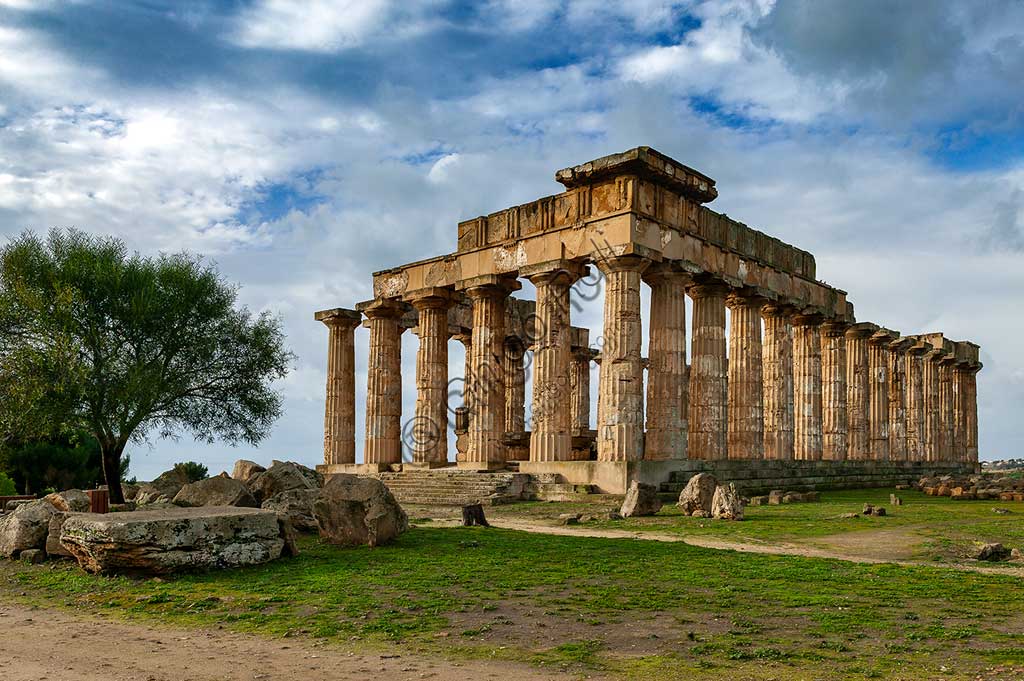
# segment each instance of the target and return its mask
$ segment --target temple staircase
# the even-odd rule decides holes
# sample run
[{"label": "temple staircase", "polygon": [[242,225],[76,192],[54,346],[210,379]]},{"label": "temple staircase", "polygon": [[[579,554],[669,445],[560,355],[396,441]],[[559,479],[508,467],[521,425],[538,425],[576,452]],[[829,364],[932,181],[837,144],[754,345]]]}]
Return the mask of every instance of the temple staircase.
[{"label": "temple staircase", "polygon": [[400,503],[405,504],[456,506],[478,503],[493,505],[518,501],[530,498],[528,491],[530,475],[510,471],[482,472],[460,470],[453,468],[429,469],[407,469],[400,472],[383,472],[376,476],[385,484]]}]

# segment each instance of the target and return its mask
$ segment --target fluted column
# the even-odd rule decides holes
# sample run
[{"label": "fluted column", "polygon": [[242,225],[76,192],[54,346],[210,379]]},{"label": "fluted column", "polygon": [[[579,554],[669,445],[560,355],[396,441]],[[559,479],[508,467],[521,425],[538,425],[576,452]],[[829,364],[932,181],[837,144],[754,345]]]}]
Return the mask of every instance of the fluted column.
[{"label": "fluted column", "polygon": [[725,325],[726,315],[725,300],[728,288],[720,283],[699,283],[688,286],[687,291],[693,300],[692,360],[690,369],[688,431],[688,457],[692,459],[719,460],[727,458],[727,363]]},{"label": "fluted column", "polygon": [[830,320],[822,325],[822,353],[821,357],[822,369],[822,459],[832,461],[842,461],[846,459],[849,450],[847,393],[847,363],[846,332],[849,326],[847,322],[836,320]]},{"label": "fluted column", "polygon": [[489,283],[468,286],[466,290],[472,304],[473,319],[469,381],[469,393],[471,397],[467,448],[464,460],[459,462],[462,467],[474,469],[499,467],[506,461],[503,441],[505,430],[505,391],[503,366],[505,331],[505,308],[509,289],[502,285]]},{"label": "fluted column", "polygon": [[687,415],[684,408],[687,389],[686,350],[685,287],[690,277],[666,263],[649,267],[642,278],[651,288],[650,312],[649,361],[647,389],[646,438],[643,458],[654,460],[685,459],[687,454]]},{"label": "fluted column", "polygon": [[730,332],[728,354],[727,412],[727,439],[728,459],[764,459],[764,424],[763,401],[764,397],[762,336],[761,331],[761,309],[766,299],[748,292],[744,291],[730,294],[725,301],[730,311]]},{"label": "fluted column", "polygon": [[570,402],[570,415],[571,431],[574,436],[587,434],[590,430],[590,364],[596,352],[588,348],[573,348],[570,366],[570,385],[571,389]]},{"label": "fluted column", "polygon": [[335,464],[355,464],[355,376],[354,329],[361,323],[362,315],[357,310],[335,309],[317,315],[317,319],[325,324],[329,330],[324,432],[324,463],[328,465]]},{"label": "fluted column", "polygon": [[364,464],[384,465],[402,462],[401,428],[402,387],[401,364],[401,332],[400,319],[403,313],[401,306],[388,301],[376,301],[363,310],[369,321],[370,342],[367,372],[366,434],[364,449]]},{"label": "fluted column", "polygon": [[871,456],[870,401],[872,378],[870,369],[868,339],[878,330],[878,326],[870,323],[859,323],[852,326],[846,331],[847,351],[847,381],[848,459],[858,461],[870,460]]},{"label": "fluted column", "polygon": [[419,345],[416,362],[416,379],[417,395],[415,411],[415,420],[409,433],[414,464],[445,464],[448,459],[448,440],[447,435],[448,413],[448,311],[451,304],[450,294],[443,288],[412,297],[412,303],[418,313],[418,327]]},{"label": "fluted column", "polygon": [[822,458],[822,390],[820,325],[823,319],[817,314],[797,314],[792,319],[794,334],[793,346],[794,370],[794,458],[798,460],[816,461]]},{"label": "fluted column", "polygon": [[966,401],[966,453],[968,462],[977,464],[979,459],[978,426],[977,381],[977,374],[983,365],[979,362],[970,366],[965,377],[965,386],[967,390]]},{"label": "fluted column", "polygon": [[930,350],[930,346],[920,342],[916,342],[907,351],[905,362],[906,388],[906,423],[907,461],[926,461],[924,444],[925,418],[924,379],[924,355]]},{"label": "fluted column", "polygon": [[541,265],[542,270],[525,273],[536,288],[535,342],[533,360],[533,398],[531,416],[530,461],[568,461],[571,457],[571,410],[567,408],[571,395],[570,376],[571,344],[570,323],[570,287],[580,275],[579,266],[569,262]]},{"label": "fluted column", "polygon": [[637,460],[643,458],[643,369],[641,361],[642,327],[640,300],[641,274],[650,262],[642,257],[629,255],[605,258],[596,263],[606,277],[602,360],[600,364],[598,430],[597,440],[598,460],[603,461]]},{"label": "fluted column", "polygon": [[925,462],[936,462],[940,460],[941,438],[941,432],[939,378],[939,364],[944,354],[941,350],[931,349],[923,357],[923,387],[924,415],[922,444]]},{"label": "fluted column", "polygon": [[766,459],[779,460],[792,460],[794,451],[794,405],[793,356],[793,332],[789,317],[789,309],[783,306],[768,304],[761,309],[764,322],[763,361],[763,376],[764,454]]},{"label": "fluted column", "polygon": [[971,384],[975,376],[976,370],[971,363],[962,361],[954,366],[953,375],[954,410],[954,432],[953,441],[955,461],[967,463],[971,461],[971,456],[969,452],[970,437],[968,432],[971,428],[972,395]]},{"label": "fluted column", "polygon": [[955,461],[954,454],[954,382],[953,376],[956,359],[952,354],[948,354],[939,361],[939,402],[940,442],[939,451],[940,461],[945,462]]},{"label": "fluted column", "polygon": [[890,343],[888,350],[888,376],[889,432],[889,461],[907,461],[906,388],[906,353],[909,347],[915,342],[911,339],[905,338],[899,338]]},{"label": "fluted column", "polygon": [[870,460],[889,461],[889,442],[889,386],[888,382],[889,366],[889,344],[899,335],[887,329],[880,329],[868,339],[868,346],[870,377],[869,408]]},{"label": "fluted column", "polygon": [[506,432],[519,433],[525,432],[525,346],[519,338],[510,337],[505,340],[504,350],[505,402],[505,424]]}]

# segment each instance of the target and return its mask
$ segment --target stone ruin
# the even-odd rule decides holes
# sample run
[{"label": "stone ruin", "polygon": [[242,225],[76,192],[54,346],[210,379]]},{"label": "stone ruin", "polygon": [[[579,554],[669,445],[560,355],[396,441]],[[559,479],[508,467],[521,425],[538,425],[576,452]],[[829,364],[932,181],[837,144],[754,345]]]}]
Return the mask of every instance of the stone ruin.
[{"label": "stone ruin", "polygon": [[[976,373],[981,369],[978,345],[932,332],[908,335],[856,318],[846,292],[817,280],[814,256],[704,206],[718,195],[713,179],[646,146],[556,172],[566,191],[458,224],[457,251],[374,273],[372,300],[314,314],[329,329],[323,473],[327,475],[451,467],[478,472],[509,468],[622,494],[632,481],[657,484],[707,470],[741,484],[751,470],[769,490],[793,475],[809,482],[800,487],[887,484],[916,480],[925,472],[963,474],[975,471],[978,460]],[[604,338],[591,349],[589,331],[571,326],[570,288],[594,276],[591,265],[603,274]],[[362,324],[370,330],[362,463],[356,464],[354,329]],[[453,339],[466,347],[464,405],[456,410],[457,453],[448,452],[449,403],[448,346]],[[415,415],[402,415],[401,336],[408,329],[418,336]],[[532,350],[532,422],[525,420],[524,350]],[[600,366],[596,425],[590,425],[589,382],[591,361]],[[536,288],[536,302],[510,296],[528,278]],[[691,356],[687,357],[686,295],[692,299]],[[642,324],[650,324],[649,357],[642,357]],[[641,311],[640,289],[650,286],[650,310]]]}]

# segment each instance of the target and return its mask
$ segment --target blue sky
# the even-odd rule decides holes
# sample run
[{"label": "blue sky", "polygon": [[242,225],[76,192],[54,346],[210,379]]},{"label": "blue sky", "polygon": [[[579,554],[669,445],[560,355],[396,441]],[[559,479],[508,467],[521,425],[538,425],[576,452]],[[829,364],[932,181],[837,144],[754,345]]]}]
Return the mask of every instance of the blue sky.
[{"label": "blue sky", "polygon": [[[979,377],[982,457],[1020,456],[1019,414],[1024,400],[1024,302],[1024,4],[1019,2],[733,1],[710,2],[562,0],[462,2],[347,1],[139,2],[0,0],[0,237],[59,225],[118,235],[143,252],[186,249],[205,254],[241,285],[244,304],[280,314],[299,360],[285,383],[286,414],[260,449],[197,444],[187,437],[135,447],[132,470],[146,479],[176,460],[196,459],[222,470],[235,458],[320,460],[326,331],[312,320],[312,311],[370,298],[371,271],[455,250],[456,222],[555,192],[554,170],[643,143],[715,177],[721,194],[713,207],[816,254],[819,278],[848,291],[860,318],[911,333],[938,330],[980,343],[986,368]],[[405,413],[412,414],[415,337],[403,340]],[[590,305],[574,321],[600,331],[600,306]],[[359,331],[357,361],[365,367],[365,331]],[[463,360],[452,344],[453,376]],[[358,377],[360,405],[366,376]]]}]

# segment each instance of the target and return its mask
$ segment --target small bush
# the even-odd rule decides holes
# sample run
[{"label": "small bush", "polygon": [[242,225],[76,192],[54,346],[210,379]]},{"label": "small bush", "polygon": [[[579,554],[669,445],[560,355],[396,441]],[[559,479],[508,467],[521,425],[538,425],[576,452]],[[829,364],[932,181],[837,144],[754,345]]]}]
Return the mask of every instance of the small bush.
[{"label": "small bush", "polygon": [[205,479],[209,477],[208,469],[205,465],[192,461],[181,462],[174,465],[174,470],[183,472],[187,477],[190,482],[196,482]]},{"label": "small bush", "polygon": [[13,496],[17,493],[14,481],[4,472],[0,472],[0,496]]}]

